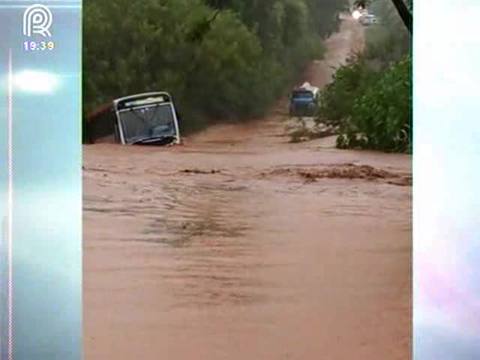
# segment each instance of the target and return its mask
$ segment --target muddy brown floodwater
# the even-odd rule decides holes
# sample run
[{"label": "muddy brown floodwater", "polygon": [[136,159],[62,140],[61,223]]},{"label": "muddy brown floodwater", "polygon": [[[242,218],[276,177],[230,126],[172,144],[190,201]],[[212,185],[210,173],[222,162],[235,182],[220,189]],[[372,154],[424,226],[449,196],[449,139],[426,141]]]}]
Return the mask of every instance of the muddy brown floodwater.
[{"label": "muddy brown floodwater", "polygon": [[[215,126],[186,140],[184,146],[166,148],[93,145],[84,147],[84,323],[85,359],[90,360],[221,360],[265,360],[410,359],[411,274],[411,156],[362,151],[343,151],[335,149],[332,137],[293,145],[285,134],[286,105],[283,101],[266,119],[242,125]],[[362,44],[362,32],[352,20],[345,19],[340,32],[329,39],[326,60],[313,63],[305,78],[322,87],[332,76],[331,65],[337,65]]]}]

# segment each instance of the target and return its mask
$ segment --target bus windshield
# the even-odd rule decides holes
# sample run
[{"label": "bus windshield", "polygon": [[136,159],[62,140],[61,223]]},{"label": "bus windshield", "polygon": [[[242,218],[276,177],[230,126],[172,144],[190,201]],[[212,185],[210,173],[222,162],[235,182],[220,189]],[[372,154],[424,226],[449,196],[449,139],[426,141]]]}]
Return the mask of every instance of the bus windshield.
[{"label": "bus windshield", "polygon": [[123,131],[125,142],[129,144],[133,144],[142,142],[151,139],[171,138],[176,137],[175,119],[173,109],[170,103],[165,103],[161,104],[157,104],[141,107],[135,107],[123,109],[119,113],[119,118]]}]

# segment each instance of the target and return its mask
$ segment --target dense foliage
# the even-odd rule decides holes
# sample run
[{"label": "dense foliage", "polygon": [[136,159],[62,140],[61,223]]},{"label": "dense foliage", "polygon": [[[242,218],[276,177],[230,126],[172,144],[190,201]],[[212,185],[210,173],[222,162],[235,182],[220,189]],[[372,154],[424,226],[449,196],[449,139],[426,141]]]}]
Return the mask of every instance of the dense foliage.
[{"label": "dense foliage", "polygon": [[368,66],[364,57],[356,55],[347,60],[347,64],[342,66],[337,69],[332,82],[325,87],[321,92],[320,97],[320,112],[321,120],[329,125],[338,126],[342,124],[347,118],[348,120],[353,112],[355,100],[365,93],[369,87],[373,86],[378,78],[378,73]]},{"label": "dense foliage", "polygon": [[336,28],[339,13],[346,1],[338,0],[203,0],[117,0],[113,1],[85,0],[84,5],[84,108],[87,113],[96,107],[117,97],[133,93],[160,90],[169,91],[175,98],[182,117],[182,127],[192,129],[203,125],[204,119],[228,119],[259,115],[278,97],[306,63],[312,58],[321,56],[322,46],[321,38]]},{"label": "dense foliage", "polygon": [[336,144],[341,148],[353,148],[357,147],[369,149],[397,152],[411,152],[411,119],[412,115],[411,76],[411,58],[407,57],[391,66],[388,70],[379,74],[378,79],[367,85],[354,99],[350,117],[339,125],[341,133]]},{"label": "dense foliage", "polygon": [[341,148],[359,148],[398,152],[411,152],[412,93],[411,72],[410,37],[401,20],[389,0],[374,0],[371,5],[370,11],[374,12],[380,19],[380,24],[371,27],[366,30],[366,48],[364,53],[351,58],[347,63],[337,69],[333,82],[324,88],[321,94],[319,114],[319,121],[337,128],[339,132],[337,146]]}]

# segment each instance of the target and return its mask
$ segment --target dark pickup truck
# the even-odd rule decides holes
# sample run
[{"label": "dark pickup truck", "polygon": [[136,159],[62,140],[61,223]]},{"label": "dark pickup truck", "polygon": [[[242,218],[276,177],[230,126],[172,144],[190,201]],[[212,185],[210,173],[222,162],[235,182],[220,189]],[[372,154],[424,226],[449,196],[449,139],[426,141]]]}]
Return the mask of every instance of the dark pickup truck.
[{"label": "dark pickup truck", "polygon": [[301,86],[293,90],[290,96],[290,101],[289,112],[290,116],[314,116],[317,110],[318,102],[319,89],[310,85],[309,83],[306,83]]}]

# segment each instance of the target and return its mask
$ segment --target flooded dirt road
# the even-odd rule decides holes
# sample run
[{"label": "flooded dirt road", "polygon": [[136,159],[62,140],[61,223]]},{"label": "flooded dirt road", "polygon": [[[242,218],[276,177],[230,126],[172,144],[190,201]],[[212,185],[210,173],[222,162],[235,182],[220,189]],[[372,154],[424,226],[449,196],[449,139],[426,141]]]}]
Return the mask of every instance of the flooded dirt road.
[{"label": "flooded dirt road", "polygon": [[[411,157],[404,155],[336,150],[332,137],[293,145],[286,134],[286,106],[284,102],[266,119],[244,125],[215,126],[186,140],[184,146],[164,148],[97,145],[84,147],[84,297],[85,359],[90,360],[204,360],[282,360],[410,359],[411,250]],[[313,64],[306,76],[314,85],[323,86],[334,71],[329,67],[344,60],[350,50],[361,44],[361,32],[351,20],[345,20],[341,32],[329,39],[326,60]]]}]

